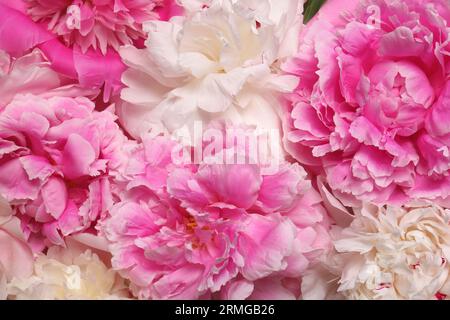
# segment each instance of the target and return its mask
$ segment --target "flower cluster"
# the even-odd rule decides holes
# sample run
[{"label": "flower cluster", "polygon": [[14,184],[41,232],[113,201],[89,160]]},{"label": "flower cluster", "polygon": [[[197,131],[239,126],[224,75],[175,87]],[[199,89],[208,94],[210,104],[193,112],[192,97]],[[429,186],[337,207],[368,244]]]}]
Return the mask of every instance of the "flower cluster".
[{"label": "flower cluster", "polygon": [[0,299],[227,299],[446,299],[450,294],[450,47],[450,3],[446,0],[326,0],[319,0],[14,0],[0,2]]}]

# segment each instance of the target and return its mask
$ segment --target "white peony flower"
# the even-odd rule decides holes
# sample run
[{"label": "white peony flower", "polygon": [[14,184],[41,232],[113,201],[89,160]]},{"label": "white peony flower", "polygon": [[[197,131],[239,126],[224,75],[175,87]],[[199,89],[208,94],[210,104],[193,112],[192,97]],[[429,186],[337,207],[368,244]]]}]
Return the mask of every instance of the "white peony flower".
[{"label": "white peony flower", "polygon": [[[450,210],[442,208],[432,204],[423,204],[413,207],[402,208],[390,207],[379,207],[365,204],[361,209],[355,210],[355,218],[350,226],[338,231],[334,236],[335,253],[329,256],[319,272],[311,270],[304,282],[303,294],[305,298],[335,298],[339,295],[349,299],[443,299],[450,295],[449,266],[450,252]],[[338,295],[332,296],[333,288]]]},{"label": "white peony flower", "polygon": [[278,93],[291,91],[298,85],[298,78],[285,75],[279,75],[278,70],[281,58],[288,54],[290,46],[295,52],[296,42],[291,39],[296,39],[301,25],[303,0],[277,0],[275,5],[275,0],[222,0],[204,1],[188,0],[182,2],[188,10],[185,17],[174,17],[169,21],[150,21],[143,24],[148,36],[145,49],[138,49],[132,46],[121,47],[120,55],[129,68],[123,75],[122,80],[127,88],[122,90],[121,97],[125,102],[118,107],[119,117],[125,128],[136,138],[149,131],[166,131],[170,133],[187,128],[191,133],[195,121],[201,121],[206,125],[211,121],[217,119],[228,119],[238,123],[254,125],[264,130],[279,129],[280,125],[277,110],[280,103]]},{"label": "white peony flower", "polygon": [[33,275],[27,278],[15,278],[8,285],[8,292],[9,298],[22,300],[23,299],[43,300],[82,299],[116,299],[127,298],[127,294],[124,288],[122,281],[114,271],[110,269],[101,261],[97,255],[88,250],[81,253],[59,247],[52,247],[48,250],[47,255],[42,254],[38,255],[35,261]]}]

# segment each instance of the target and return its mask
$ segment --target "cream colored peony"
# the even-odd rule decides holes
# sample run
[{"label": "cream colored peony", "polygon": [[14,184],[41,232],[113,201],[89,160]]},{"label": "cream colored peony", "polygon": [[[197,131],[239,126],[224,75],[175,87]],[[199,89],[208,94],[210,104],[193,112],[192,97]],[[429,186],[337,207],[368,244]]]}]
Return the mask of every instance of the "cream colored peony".
[{"label": "cream colored peony", "polygon": [[[312,271],[304,278],[303,293],[305,299],[336,298],[343,297],[350,299],[443,299],[450,295],[449,266],[450,252],[450,210],[431,204],[422,204],[418,206],[405,208],[387,207],[379,207],[372,205],[366,205],[356,212],[354,220],[349,227],[339,230],[334,237],[335,253],[328,257],[324,267]],[[338,295],[331,294],[337,290]]]},{"label": "cream colored peony", "polygon": [[303,0],[281,0],[275,6],[272,0],[216,0],[203,2],[192,0],[183,2],[187,11],[185,17],[174,17],[169,21],[151,21],[144,23],[144,29],[148,34],[145,49],[138,49],[132,46],[123,46],[120,51],[121,57],[129,68],[123,75],[122,80],[126,87],[122,90],[121,97],[125,102],[118,107],[119,117],[125,128],[136,138],[149,131],[166,131],[173,133],[178,130],[187,130],[191,133],[195,121],[202,121],[205,127],[212,120],[220,118],[257,126],[262,129],[279,129],[280,125],[277,110],[280,104],[278,93],[290,92],[298,85],[298,79],[292,76],[280,75],[278,71],[283,57],[296,49],[296,40],[301,25]]},{"label": "cream colored peony", "polygon": [[10,299],[56,300],[71,299],[73,300],[78,299],[88,300],[103,299],[116,299],[127,298],[127,293],[120,279],[114,271],[110,269],[101,261],[97,255],[89,250],[80,253],[75,250],[70,250],[59,247],[52,247],[48,250],[47,255],[42,254],[36,257],[34,268],[34,273],[31,277],[23,279],[15,278],[8,285],[8,294]]}]

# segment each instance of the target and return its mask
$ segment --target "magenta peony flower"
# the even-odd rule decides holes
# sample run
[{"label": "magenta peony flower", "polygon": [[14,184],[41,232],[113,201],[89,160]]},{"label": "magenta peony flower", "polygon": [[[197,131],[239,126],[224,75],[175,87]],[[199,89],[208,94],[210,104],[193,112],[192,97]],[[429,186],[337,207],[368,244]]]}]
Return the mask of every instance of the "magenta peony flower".
[{"label": "magenta peony flower", "polygon": [[[282,163],[276,172],[270,175],[263,174],[258,164],[207,164],[205,159],[200,165],[181,164],[174,160],[173,154],[180,150],[175,142],[161,136],[154,138],[144,138],[143,143],[133,156],[125,172],[129,180],[121,202],[112,207],[110,219],[106,221],[104,231],[111,244],[110,249],[113,255],[112,266],[131,281],[133,293],[142,299],[193,299],[217,296],[228,298],[238,297],[244,299],[250,297],[260,296],[257,290],[264,290],[268,283],[277,283],[272,293],[274,298],[299,297],[299,276],[329,245],[328,228],[328,219],[318,194],[312,187],[303,168],[296,164]],[[291,283],[297,283],[297,289],[291,287]]]},{"label": "magenta peony flower", "polygon": [[301,81],[294,95],[290,97],[291,104],[286,108],[285,127],[286,147],[295,158],[304,164],[321,168],[330,186],[347,202],[354,202],[355,198],[380,203],[404,203],[413,197],[441,200],[450,197],[450,108],[450,27],[450,3],[446,0],[377,1],[338,1],[328,1],[328,3],[302,34],[302,44],[296,57],[284,66],[287,72],[301,77]]},{"label": "magenta peony flower", "polygon": [[105,55],[108,45],[116,50],[121,46],[119,45],[132,44],[135,39],[144,38],[141,24],[145,21],[157,18],[159,16],[153,11],[164,2],[161,0],[142,0],[138,1],[126,0],[94,0],[90,1],[82,0],[25,0],[27,7],[28,14],[36,21],[46,23],[49,29],[54,33],[63,38],[66,45],[70,46],[74,44],[78,44],[84,53],[90,47],[95,49],[99,48]]},{"label": "magenta peony flower", "polygon": [[111,204],[110,177],[118,174],[120,167],[124,165],[126,158],[124,149],[127,140],[115,122],[115,117],[110,111],[94,112],[94,104],[86,98],[51,97],[47,99],[32,95],[18,95],[0,114],[0,192],[13,206],[15,213],[21,220],[25,234],[34,250],[38,251],[51,244],[64,245],[64,236],[93,228],[96,222],[105,212]]}]

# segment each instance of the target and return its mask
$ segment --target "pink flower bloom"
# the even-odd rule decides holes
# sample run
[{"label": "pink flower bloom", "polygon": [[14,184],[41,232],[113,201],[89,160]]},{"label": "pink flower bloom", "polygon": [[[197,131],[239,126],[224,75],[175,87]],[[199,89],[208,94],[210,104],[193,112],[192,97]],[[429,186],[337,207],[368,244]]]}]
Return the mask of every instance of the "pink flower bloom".
[{"label": "pink flower bloom", "polygon": [[68,79],[61,76],[51,68],[50,64],[45,58],[40,50],[36,49],[30,53],[15,59],[4,51],[0,50],[0,111],[18,94],[24,94],[26,93],[43,96],[50,96],[56,93],[60,96],[62,95],[70,97],[83,96],[94,96],[98,95],[99,91],[90,89],[82,89],[77,85]]},{"label": "pink flower bloom", "polygon": [[108,111],[94,112],[94,104],[86,98],[51,97],[47,99],[31,95],[19,95],[8,105],[0,115],[0,193],[12,204],[16,214],[21,220],[26,237],[34,250],[38,251],[50,244],[63,245],[65,236],[92,228],[112,202],[109,177],[115,175],[126,160],[123,148],[128,141],[116,124],[114,115]]},{"label": "pink flower bloom", "polygon": [[364,1],[330,1],[302,34],[302,44],[296,57],[284,66],[288,73],[301,76],[302,80],[288,106],[285,119],[286,145],[290,153],[303,164],[322,168],[328,183],[345,201],[352,203],[356,199],[376,202],[405,203],[411,198],[444,199],[450,197],[450,129],[448,125],[450,97],[449,71],[450,67],[450,6],[446,0],[421,1],[392,1],[370,0]]},{"label": "pink flower bloom", "polygon": [[27,12],[34,21],[42,22],[46,24],[49,30],[61,37],[68,46],[76,44],[81,47],[83,53],[90,47],[95,49],[99,48],[105,55],[108,45],[116,50],[121,45],[128,44],[132,44],[135,39],[144,38],[141,24],[145,21],[157,18],[157,14],[153,11],[163,2],[160,0],[143,0],[139,1],[125,0],[95,0],[91,1],[79,0],[24,0],[27,7]]},{"label": "pink flower bloom", "polygon": [[[247,298],[251,296],[260,280],[268,278],[279,279],[299,278],[308,265],[329,246],[328,221],[319,196],[313,189],[304,169],[297,164],[282,163],[278,171],[271,175],[262,175],[260,166],[255,164],[178,164],[173,161],[172,153],[179,148],[176,143],[163,137],[157,137],[153,139],[147,138],[133,156],[125,172],[129,179],[122,201],[113,207],[110,218],[105,225],[105,233],[111,243],[110,249],[113,255],[113,267],[131,281],[133,291],[139,298],[162,299],[194,299],[227,290],[225,296]],[[238,280],[244,282],[244,288],[239,284],[231,284]]]},{"label": "pink flower bloom", "polygon": [[142,22],[151,19],[158,19],[157,10],[163,20],[172,15],[181,14],[180,8],[170,0],[142,0],[138,1],[122,0],[109,1],[57,0],[48,1],[38,0],[12,0],[0,2],[0,49],[15,57],[19,57],[36,48],[42,50],[54,70],[67,77],[78,81],[83,88],[96,89],[103,89],[103,97],[105,102],[118,93],[122,87],[120,79],[125,67],[116,51],[120,45],[125,44],[137,45],[143,41]]}]

